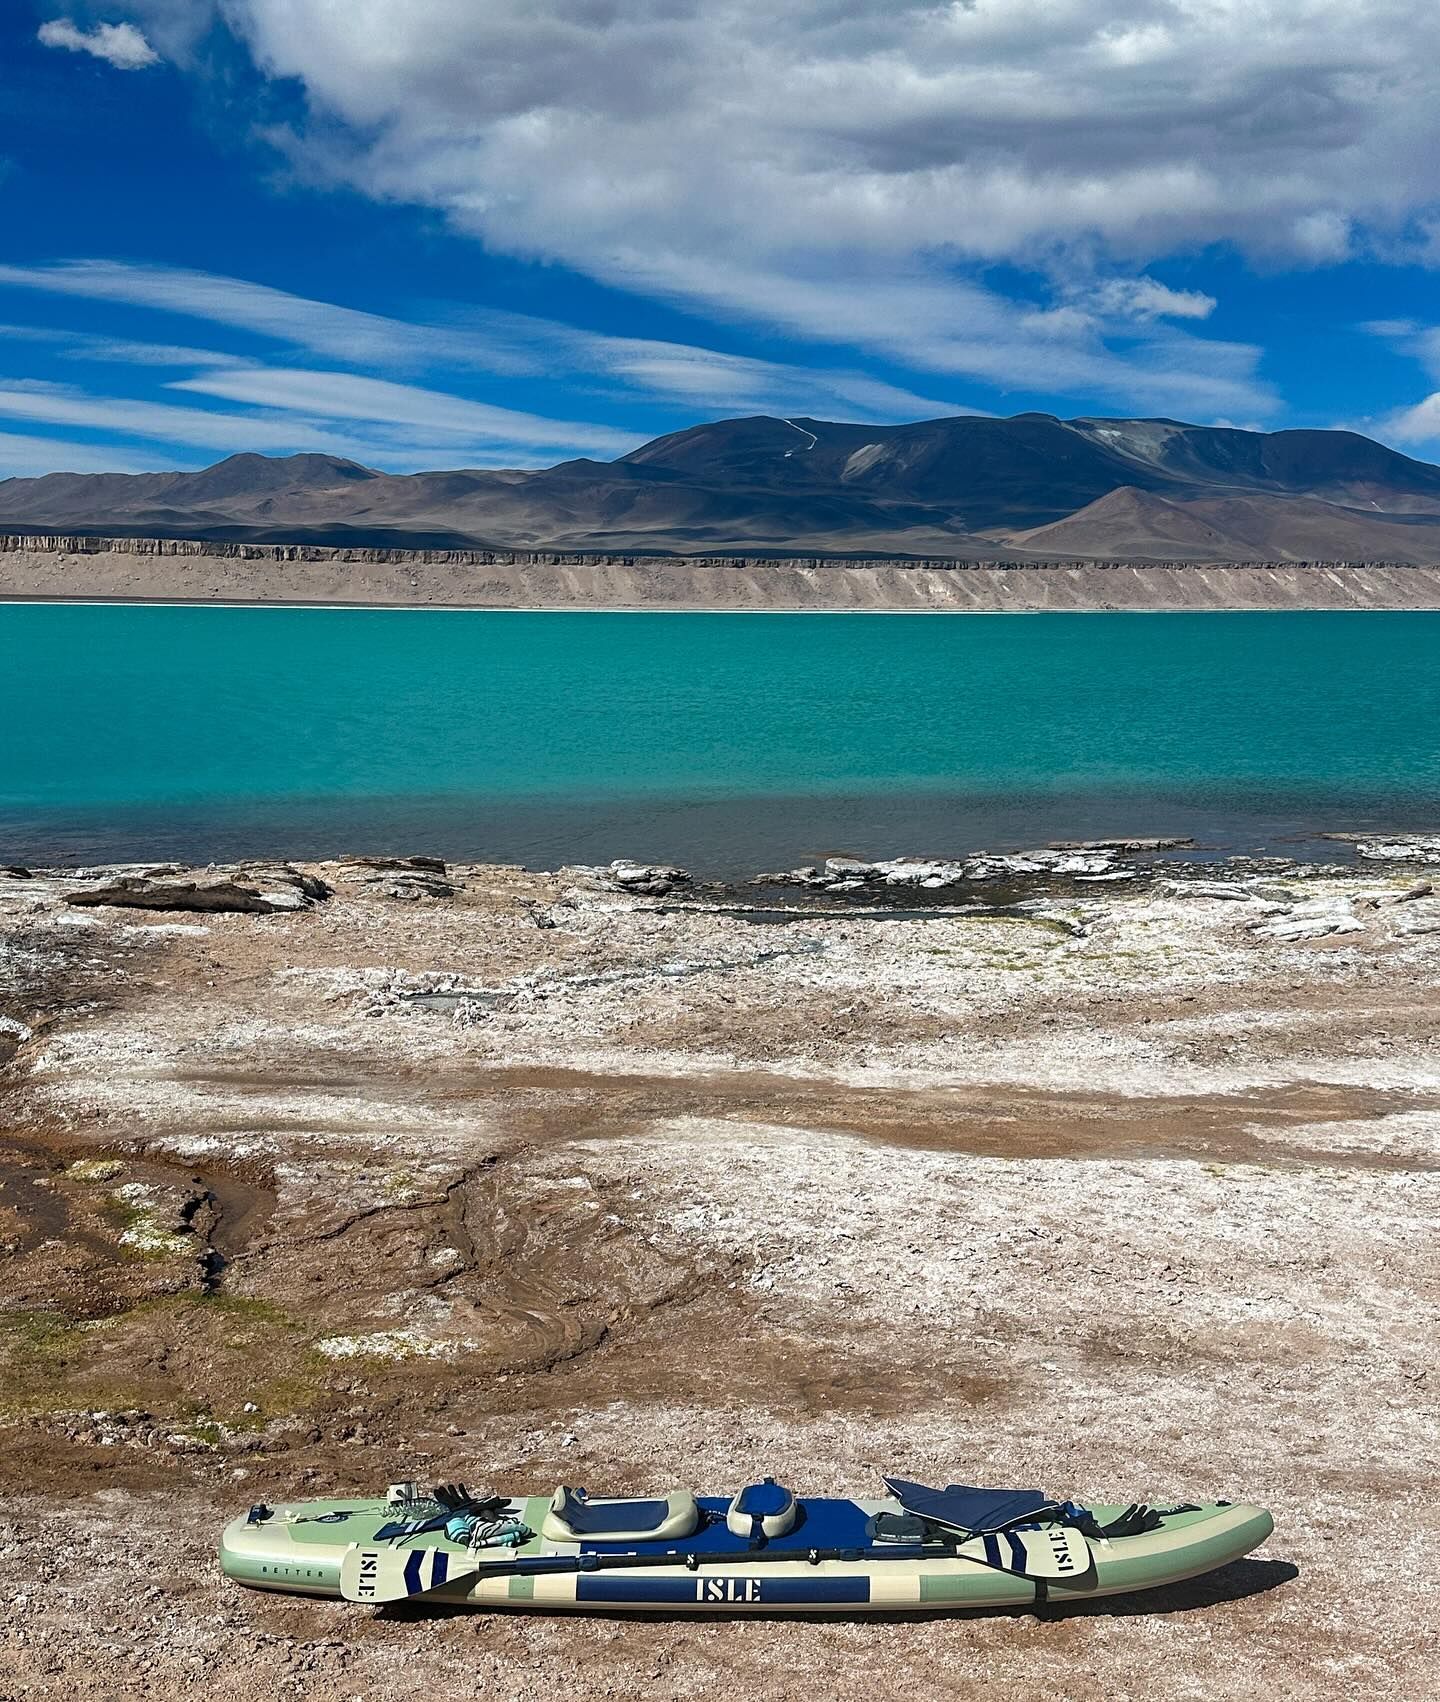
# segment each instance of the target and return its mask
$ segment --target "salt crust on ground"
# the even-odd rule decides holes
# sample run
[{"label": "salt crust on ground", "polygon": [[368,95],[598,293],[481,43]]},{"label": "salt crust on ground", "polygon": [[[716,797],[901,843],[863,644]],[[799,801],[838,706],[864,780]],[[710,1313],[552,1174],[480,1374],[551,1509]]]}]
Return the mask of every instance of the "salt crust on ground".
[{"label": "salt crust on ground", "polygon": [[[206,933],[66,913],[46,880],[0,885],[0,1010],[27,1036],[10,1114],[104,1155],[138,1142],[186,1162],[262,1166],[275,1204],[234,1289],[285,1296],[307,1276],[305,1237],[328,1264],[303,1340],[371,1428],[371,1439],[306,1445],[277,1418],[278,1458],[218,1446],[169,1461],[165,1478],[129,1476],[133,1447],[105,1448],[110,1478],[81,1471],[62,1495],[8,1475],[0,1541],[0,1640],[16,1696],[183,1694],[220,1678],[238,1699],[567,1694],[803,1697],[976,1696],[1063,1673],[1112,1698],[1352,1697],[1403,1674],[1411,1694],[1440,1693],[1432,1569],[1440,1067],[1434,1038],[1440,938],[1410,931],[1404,875],[1326,877],[1323,903],[1359,921],[1351,933],[1294,941],[1257,934],[1266,904],[1120,886],[1050,901],[1080,937],[1029,920],[806,921],[782,932],[821,948],[773,958],[774,931],[599,893],[582,877],[474,870],[461,900],[405,907],[349,892],[301,917],[209,917]],[[771,1469],[804,1488],[872,1492],[881,1469],[1030,1482],[1087,1498],[1243,1494],[1275,1509],[1278,1532],[1254,1567],[1213,1596],[1128,1615],[884,1624],[377,1621],[346,1607],[241,1594],[212,1573],[216,1521],[255,1493],[280,1496],[307,1461],[324,1483],[379,1483],[422,1449],[439,1474],[716,1489]],[[542,1334],[573,1321],[576,1344],[544,1374],[493,1371],[493,1329],[521,1329],[529,1307]],[[455,1198],[484,1241],[490,1211],[532,1226],[478,1289],[444,1201]],[[446,983],[501,992],[508,1002],[463,1025],[395,998]],[[5,1459],[21,1462],[41,1432],[0,1433]],[[59,974],[69,1002],[56,1022],[43,989]],[[610,1308],[608,1334],[583,1334],[591,1304]],[[659,1300],[626,1313],[623,1296],[649,1283]],[[534,1285],[496,1299],[507,1268]]]}]

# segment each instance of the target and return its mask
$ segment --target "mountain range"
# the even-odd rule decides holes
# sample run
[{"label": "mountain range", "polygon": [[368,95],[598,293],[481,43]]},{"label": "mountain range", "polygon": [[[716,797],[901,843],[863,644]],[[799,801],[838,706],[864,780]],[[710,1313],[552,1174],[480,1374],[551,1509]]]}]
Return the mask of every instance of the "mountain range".
[{"label": "mountain range", "polygon": [[0,530],[368,546],[657,554],[1241,561],[1346,560],[1440,563],[1440,467],[1411,459],[1356,433],[1336,430],[1249,431],[1155,419],[1072,418],[1029,413],[1005,419],[969,415],[888,427],[760,416],[707,423],[657,439],[610,463],[578,459],[542,470],[456,470],[394,475],[326,455],[235,455],[201,472],[54,474],[0,482]]}]

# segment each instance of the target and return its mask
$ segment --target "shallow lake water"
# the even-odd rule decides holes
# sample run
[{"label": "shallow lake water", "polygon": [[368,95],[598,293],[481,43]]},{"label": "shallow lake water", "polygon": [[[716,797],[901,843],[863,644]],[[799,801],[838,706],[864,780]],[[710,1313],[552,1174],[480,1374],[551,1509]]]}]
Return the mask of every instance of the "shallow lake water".
[{"label": "shallow lake water", "polygon": [[90,605],[0,605],[0,858],[64,860],[432,850],[452,858],[552,864],[628,855],[678,860],[717,874],[790,864],[830,852],[946,854],[1072,838],[1188,833],[1217,849],[1291,848],[1321,829],[1428,829],[1440,824],[1440,615],[1337,613],[956,616],[535,613]]}]

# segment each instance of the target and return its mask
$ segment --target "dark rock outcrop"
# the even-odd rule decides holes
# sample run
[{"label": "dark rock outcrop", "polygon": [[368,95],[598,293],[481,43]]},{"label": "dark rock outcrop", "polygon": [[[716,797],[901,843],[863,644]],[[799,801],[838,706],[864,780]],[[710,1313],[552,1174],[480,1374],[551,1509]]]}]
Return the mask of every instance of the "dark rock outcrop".
[{"label": "dark rock outcrop", "polygon": [[362,883],[390,898],[411,901],[426,898],[450,898],[459,890],[459,884],[449,877],[447,866],[442,858],[419,855],[408,857],[382,856],[356,856],[346,859],[341,869],[342,878]]},{"label": "dark rock outcrop", "polygon": [[1195,842],[1192,837],[1141,837],[1137,838],[1104,839],[1081,841],[1051,841],[1048,848],[1055,851],[1076,852],[1096,852],[1105,851],[1129,853],[1155,852],[1193,846]]},{"label": "dark rock outcrop", "polygon": [[692,878],[688,871],[674,866],[646,865],[618,859],[604,873],[609,884],[622,891],[647,896],[665,896],[679,887],[689,886]]},{"label": "dark rock outcrop", "polygon": [[307,910],[319,899],[329,896],[330,890],[323,882],[294,870],[266,871],[252,881],[229,877],[200,880],[158,879],[146,876],[124,876],[64,893],[66,903],[82,907],[109,906],[171,912],[275,914]]}]

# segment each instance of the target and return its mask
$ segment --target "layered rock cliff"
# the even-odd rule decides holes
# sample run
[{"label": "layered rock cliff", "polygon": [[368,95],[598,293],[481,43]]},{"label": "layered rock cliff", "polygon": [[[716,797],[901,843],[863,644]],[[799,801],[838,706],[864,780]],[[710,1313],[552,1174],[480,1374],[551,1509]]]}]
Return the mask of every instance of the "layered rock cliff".
[{"label": "layered rock cliff", "polygon": [[11,599],[78,599],[532,608],[633,608],[723,610],[832,610],[992,612],[1057,610],[1440,609],[1440,567],[1379,562],[1153,563],[838,560],[815,557],[674,557],[468,550],[343,549],[303,544],[211,543],[191,540],[0,535],[0,597]]}]

